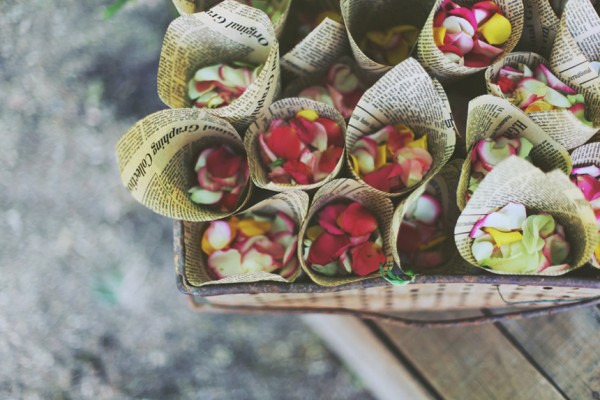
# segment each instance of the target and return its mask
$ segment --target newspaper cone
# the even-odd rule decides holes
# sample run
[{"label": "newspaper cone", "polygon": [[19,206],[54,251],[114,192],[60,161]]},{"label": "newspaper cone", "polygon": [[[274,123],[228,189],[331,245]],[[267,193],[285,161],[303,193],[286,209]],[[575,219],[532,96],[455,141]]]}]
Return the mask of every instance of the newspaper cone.
[{"label": "newspaper cone", "polygon": [[[573,167],[584,167],[593,165],[600,168],[600,142],[596,142],[581,146],[574,150],[571,155],[571,160],[573,164]],[[596,255],[597,251],[595,251],[591,258],[590,262],[595,268],[600,268],[600,261]]]},{"label": "newspaper cone", "polygon": [[346,199],[359,202],[371,211],[377,217],[379,230],[383,239],[383,250],[387,260],[384,268],[388,269],[392,267],[393,261],[389,239],[389,231],[393,208],[390,200],[367,189],[354,180],[348,179],[336,179],[322,186],[315,194],[307,215],[300,229],[298,253],[302,268],[314,282],[322,286],[335,286],[379,277],[379,271],[364,277],[353,275],[342,277],[331,277],[319,274],[308,266],[304,257],[303,243],[307,229],[316,215],[325,205],[334,201]]},{"label": "newspaper cone", "polygon": [[243,94],[229,105],[221,108],[207,109],[209,113],[226,120],[239,130],[245,129],[261,111],[269,106],[280,90],[278,43],[268,17],[261,11],[238,3],[232,0],[226,0],[208,11],[179,17],[170,24],[165,36],[161,53],[157,79],[158,93],[163,102],[172,108],[180,108],[191,107],[192,102],[187,95],[188,83],[198,69],[215,64],[237,61],[242,61],[255,65],[262,65],[262,70],[254,82],[245,90]]},{"label": "newspaper cone", "polygon": [[411,25],[421,29],[431,9],[431,2],[416,0],[381,0],[376,2],[367,0],[341,0],[340,5],[352,53],[359,66],[365,73],[372,83],[395,66],[381,64],[368,57],[359,47],[359,43],[369,31],[378,31],[400,25]]},{"label": "newspaper cone", "polygon": [[524,12],[524,25],[522,34],[516,50],[534,52],[545,57],[549,56],[557,33],[559,29],[559,24],[560,20],[552,6],[549,0],[523,0]]},{"label": "newspaper cone", "polygon": [[[184,268],[185,277],[184,284],[194,287],[198,287],[206,285],[264,281],[293,282],[301,274],[301,269],[298,265],[296,272],[287,279],[278,274],[263,272],[238,275],[216,280],[211,277],[208,271],[207,258],[201,248],[201,242],[205,231],[209,226],[208,221],[186,225],[184,232],[185,253]],[[245,212],[259,212],[266,215],[275,215],[279,210],[290,216],[295,223],[297,230],[299,229],[308,209],[309,199],[307,194],[301,191],[290,191],[292,192],[281,193],[260,202],[238,215],[242,216]]]},{"label": "newspaper cone", "polygon": [[[600,128],[600,126],[590,127],[579,120],[573,113],[566,109],[561,110],[541,111],[528,113],[527,116],[543,129],[549,136],[568,150],[570,150],[581,145],[589,140]],[[485,72],[485,77],[488,93],[503,98],[508,98],[502,92],[499,86],[495,83],[500,69],[506,65],[512,66],[516,68],[519,64],[524,64],[533,70],[540,64],[549,65],[547,61],[538,54],[527,52],[516,52],[507,56],[500,61],[491,65]],[[586,116],[592,121],[598,120],[599,115],[590,115],[591,110],[586,103]],[[595,110],[596,114],[600,111],[600,108]]]},{"label": "newspaper cone", "polygon": [[551,69],[556,72],[559,79],[584,95],[588,117],[593,123],[597,132],[600,128],[600,76],[591,66],[592,61],[600,62],[600,17],[589,0],[570,0],[565,6],[560,22],[559,28],[549,61]]},{"label": "newspaper cone", "polygon": [[311,184],[294,184],[276,183],[271,181],[268,175],[269,171],[263,164],[258,141],[258,135],[268,131],[271,123],[274,119],[282,119],[286,120],[295,116],[297,112],[306,109],[314,110],[321,116],[335,121],[341,128],[344,135],[346,134],[346,125],[344,120],[340,113],[332,107],[325,104],[308,99],[300,98],[286,98],[273,103],[268,109],[264,111],[248,129],[245,134],[244,139],[244,144],[249,155],[249,164],[251,180],[259,187],[278,192],[294,190],[310,190],[321,186],[335,178],[339,173],[344,165],[345,151],[342,154],[335,168],[326,178]]},{"label": "newspaper cone", "polygon": [[[423,28],[419,36],[417,50],[417,58],[421,63],[425,69],[442,82],[447,82],[479,72],[487,67],[468,67],[459,65],[447,59],[434,43],[433,24],[434,17],[444,0],[436,0],[434,6],[431,10]],[[504,52],[495,59],[496,63],[512,51],[520,39],[523,27],[523,2],[520,0],[495,0],[502,11],[504,16],[510,21],[512,29],[509,39],[501,46]],[[471,5],[479,0],[454,1],[461,5]]]},{"label": "newspaper cone", "polygon": [[[454,232],[456,245],[462,257],[473,265],[479,266],[471,252],[472,241],[469,235],[475,223],[482,217],[503,207],[510,202],[524,204],[528,211],[551,214],[564,228],[570,245],[570,262],[566,268],[555,266],[549,267],[537,275],[560,275],[582,266],[589,260],[598,240],[597,230],[593,211],[579,190],[562,171],[555,170],[546,174],[525,160],[513,156],[501,162],[486,176],[458,219]],[[503,271],[485,269],[498,274],[509,274]]]},{"label": "newspaper cone", "polygon": [[[226,143],[244,155],[244,148],[241,139],[233,127],[227,122],[199,109],[172,109],[157,112],[146,117],[136,123],[117,143],[116,149],[122,182],[132,194],[135,199],[154,211],[169,218],[190,221],[205,221],[223,218],[234,213],[220,212],[192,202],[188,190],[197,184],[197,175],[193,169],[200,151],[210,145]],[[250,178],[240,200],[237,210],[241,209],[250,197],[252,185]]]},{"label": "newspaper cone", "polygon": [[463,210],[466,204],[466,196],[469,184],[469,179],[471,175],[472,153],[474,145],[480,140],[487,138],[493,138],[503,135],[513,138],[524,137],[534,145],[529,155],[534,165],[545,171],[558,169],[568,175],[571,170],[571,163],[569,155],[565,148],[551,138],[522,111],[504,99],[489,95],[483,95],[472,100],[469,105],[466,133],[467,158],[462,166],[458,185],[456,201],[459,208]]},{"label": "newspaper cone", "polygon": [[327,69],[331,65],[339,58],[349,53],[349,46],[346,32],[344,25],[329,18],[325,18],[322,22],[291,50],[281,57],[281,66],[283,70],[299,77],[304,77],[323,74]]},{"label": "newspaper cone", "polygon": [[425,183],[443,167],[453,154],[456,138],[456,129],[445,92],[437,81],[431,79],[427,73],[415,59],[409,58],[395,67],[378,80],[376,84],[366,91],[357,106],[348,124],[346,140],[346,152],[351,152],[355,144],[362,136],[371,134],[389,124],[404,124],[411,128],[417,138],[427,134],[428,150],[434,161],[420,183],[396,193],[382,192],[370,186],[355,173],[348,158],[349,169],[354,178],[370,190],[389,197],[396,198],[414,190]]},{"label": "newspaper cone", "polygon": [[[205,11],[220,3],[220,0],[173,0],[173,2],[180,14],[191,14]],[[285,23],[288,16],[291,3],[291,0],[280,0],[277,7],[278,14],[270,17],[270,19],[275,31],[277,37],[279,38],[282,34]],[[248,1],[236,0],[241,3],[249,5]]]},{"label": "newspaper cone", "polygon": [[[456,158],[444,166],[439,173],[430,180],[427,185],[422,186],[400,202],[394,211],[390,233],[390,240],[394,262],[404,271],[431,274],[450,274],[473,275],[473,267],[460,256],[454,244],[453,231],[460,212],[454,201],[454,195],[456,191],[462,160]],[[445,228],[447,251],[446,261],[441,265],[435,268],[415,271],[410,265],[403,265],[396,244],[403,237],[398,237],[404,215],[408,206],[424,192],[431,194],[442,202],[442,218]]]}]

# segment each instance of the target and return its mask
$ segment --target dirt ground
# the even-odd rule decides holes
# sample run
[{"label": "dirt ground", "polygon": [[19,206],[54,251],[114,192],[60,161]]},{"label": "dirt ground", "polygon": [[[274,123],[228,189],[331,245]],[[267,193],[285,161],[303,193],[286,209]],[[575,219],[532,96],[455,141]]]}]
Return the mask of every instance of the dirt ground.
[{"label": "dirt ground", "polygon": [[172,226],[169,220],[154,214],[133,200],[120,182],[114,151],[115,142],[137,120],[154,111],[165,108],[156,95],[156,72],[162,38],[173,13],[169,0],[138,0],[108,21],[100,17],[110,0],[5,0],[0,3],[0,124],[2,139],[0,150],[0,246],[1,268],[0,291],[0,398],[5,399],[317,399],[370,399],[359,379],[350,373],[297,317],[201,315],[192,312],[176,287],[172,255]]}]

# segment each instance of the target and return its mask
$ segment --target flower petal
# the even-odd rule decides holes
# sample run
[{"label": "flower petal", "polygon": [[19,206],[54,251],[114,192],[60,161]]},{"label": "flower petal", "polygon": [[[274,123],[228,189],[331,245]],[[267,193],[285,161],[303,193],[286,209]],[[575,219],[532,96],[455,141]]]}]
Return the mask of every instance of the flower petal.
[{"label": "flower petal", "polygon": [[487,42],[492,45],[501,45],[506,42],[512,33],[512,27],[510,21],[505,17],[499,13],[496,13],[476,30],[481,33]]},{"label": "flower petal", "polygon": [[339,221],[340,227],[346,232],[352,236],[363,236],[371,233],[377,229],[378,223],[376,218],[371,211],[358,202],[353,202],[340,214]]},{"label": "flower petal", "polygon": [[325,229],[328,233],[335,235],[343,235],[344,231],[338,226],[337,222],[338,218],[343,211],[349,206],[344,203],[333,203],[325,206],[319,213],[319,225]]},{"label": "flower petal", "polygon": [[309,253],[307,261],[312,264],[325,265],[337,260],[340,255],[350,246],[349,238],[345,235],[333,235],[326,231],[325,230],[312,244]]},{"label": "flower petal", "polygon": [[352,271],[359,276],[366,276],[379,270],[380,266],[386,262],[386,258],[381,247],[372,242],[368,241],[356,246],[351,249],[352,265]]}]

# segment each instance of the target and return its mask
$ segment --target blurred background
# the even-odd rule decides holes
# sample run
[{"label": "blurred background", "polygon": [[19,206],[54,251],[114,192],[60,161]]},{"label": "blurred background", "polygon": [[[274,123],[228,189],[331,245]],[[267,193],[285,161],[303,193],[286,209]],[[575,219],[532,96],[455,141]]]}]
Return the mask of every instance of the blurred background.
[{"label": "blurred background", "polygon": [[120,182],[113,145],[139,118],[165,107],[156,95],[156,74],[163,35],[170,21],[177,15],[169,0],[135,0],[110,19],[101,18],[111,0],[4,0],[0,2],[0,125],[2,138],[0,148],[0,259],[0,399],[193,399],[305,399],[320,398],[367,399],[371,397],[359,379],[351,374],[298,317],[203,315],[190,311],[184,295],[177,292],[172,254],[172,221],[154,214],[133,200]]}]

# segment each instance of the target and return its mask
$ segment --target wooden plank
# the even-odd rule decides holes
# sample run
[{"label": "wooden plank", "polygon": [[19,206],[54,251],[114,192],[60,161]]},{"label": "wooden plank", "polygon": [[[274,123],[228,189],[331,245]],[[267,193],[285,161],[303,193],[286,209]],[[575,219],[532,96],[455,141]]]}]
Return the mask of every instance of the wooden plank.
[{"label": "wooden plank", "polygon": [[591,307],[586,309],[577,310],[545,318],[539,318],[528,320],[502,322],[501,327],[505,329],[509,339],[515,339],[523,350],[531,359],[560,389],[570,399],[600,399],[600,313],[597,308]]},{"label": "wooden plank", "polygon": [[[384,323],[376,323],[377,327],[381,329],[405,355],[443,398],[454,399],[549,399],[564,399],[564,397],[527,359],[494,325],[487,325],[441,329],[398,328]],[[436,318],[451,318],[459,315],[446,313],[442,315],[438,313]],[[432,318],[429,314],[426,319]]]},{"label": "wooden plank", "polygon": [[363,382],[377,399],[384,400],[411,399],[431,399],[432,397],[413,375],[373,333],[360,319],[352,317],[316,315],[304,315],[303,319],[327,344],[330,349],[336,353]]}]

